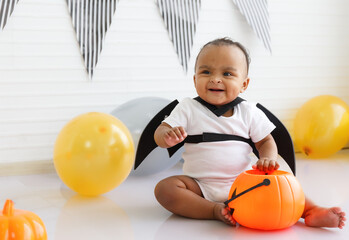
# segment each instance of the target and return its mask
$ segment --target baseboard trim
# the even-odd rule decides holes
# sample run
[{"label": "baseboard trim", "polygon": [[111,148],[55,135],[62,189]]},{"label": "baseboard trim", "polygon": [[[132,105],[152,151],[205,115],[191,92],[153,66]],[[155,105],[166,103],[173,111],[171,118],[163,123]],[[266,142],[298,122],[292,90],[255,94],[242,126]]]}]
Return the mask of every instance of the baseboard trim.
[{"label": "baseboard trim", "polygon": [[52,160],[39,160],[37,161],[20,162],[8,163],[0,163],[0,176],[25,175],[36,174],[52,173],[56,172],[55,171],[54,165]]}]

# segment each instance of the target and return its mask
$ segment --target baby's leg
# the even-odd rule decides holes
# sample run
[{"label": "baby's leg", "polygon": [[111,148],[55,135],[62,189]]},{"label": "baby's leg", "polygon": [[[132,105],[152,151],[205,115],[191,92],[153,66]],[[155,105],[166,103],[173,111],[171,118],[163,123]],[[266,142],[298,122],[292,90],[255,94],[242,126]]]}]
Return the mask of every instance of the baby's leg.
[{"label": "baby's leg", "polygon": [[155,189],[155,195],[159,203],[165,208],[173,213],[186,217],[197,219],[213,219],[220,220],[229,224],[233,221],[228,211],[224,210],[224,205],[207,200],[204,198],[200,188],[196,181],[190,177],[180,175],[182,176],[175,176],[167,178],[163,180],[158,183]]},{"label": "baby's leg", "polygon": [[337,227],[341,229],[344,227],[346,218],[345,217],[345,213],[338,207],[326,208],[320,207],[316,205],[308,199],[306,197],[305,207],[302,218],[303,217],[305,221],[306,226],[307,225],[313,227]]}]

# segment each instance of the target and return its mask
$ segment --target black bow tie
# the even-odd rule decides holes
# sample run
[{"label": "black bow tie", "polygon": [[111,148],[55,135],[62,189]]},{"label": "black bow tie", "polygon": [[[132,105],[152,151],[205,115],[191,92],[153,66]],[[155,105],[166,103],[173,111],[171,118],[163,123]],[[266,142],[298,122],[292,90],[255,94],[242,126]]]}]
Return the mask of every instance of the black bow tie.
[{"label": "black bow tie", "polygon": [[208,103],[198,96],[199,97],[193,98],[197,101],[208,108],[211,111],[218,117],[222,116],[225,113],[229,110],[235,108],[233,107],[245,100],[239,97],[238,97],[231,102],[224,105],[220,107],[219,108],[209,103]]}]

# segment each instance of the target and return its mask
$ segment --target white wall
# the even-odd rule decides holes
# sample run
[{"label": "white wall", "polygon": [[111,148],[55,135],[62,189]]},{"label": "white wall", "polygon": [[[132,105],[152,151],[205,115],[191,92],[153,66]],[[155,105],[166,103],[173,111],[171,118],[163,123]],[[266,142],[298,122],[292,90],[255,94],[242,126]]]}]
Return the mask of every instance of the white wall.
[{"label": "white wall", "polygon": [[65,0],[20,0],[6,26],[0,33],[0,166],[16,163],[31,165],[41,161],[52,162],[53,146],[57,135],[66,122],[79,114],[91,111],[109,112],[129,100],[145,96],[155,96],[171,99],[195,96],[192,81],[194,59],[201,46],[208,41],[218,37],[229,36],[243,43],[250,51],[252,59],[251,70],[251,82],[248,91],[242,96],[251,101],[258,101],[274,112],[286,125],[292,134],[292,122],[298,108],[308,99],[321,94],[337,95],[349,104],[349,0],[269,0],[272,46],[273,54],[268,53],[231,0],[203,0],[193,48],[188,73],[184,73],[175,53],[160,15],[155,0],[120,0],[109,31],[92,81],[88,78],[79,49]]}]

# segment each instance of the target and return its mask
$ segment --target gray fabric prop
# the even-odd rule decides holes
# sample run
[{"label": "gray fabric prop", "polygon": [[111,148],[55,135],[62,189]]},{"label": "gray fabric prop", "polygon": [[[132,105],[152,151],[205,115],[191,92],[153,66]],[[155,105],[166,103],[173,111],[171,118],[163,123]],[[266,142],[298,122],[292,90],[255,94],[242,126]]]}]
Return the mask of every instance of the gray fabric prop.
[{"label": "gray fabric prop", "polygon": [[90,79],[92,79],[93,73],[99,58],[102,48],[106,33],[109,30],[118,0],[66,0],[76,34],[79,44],[81,53],[84,59],[85,66]]}]

